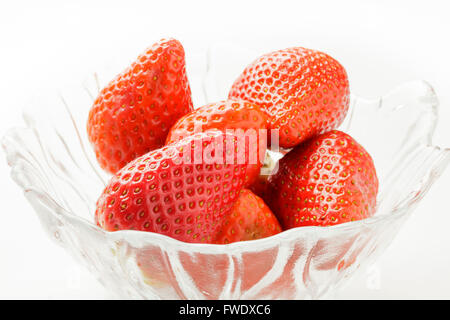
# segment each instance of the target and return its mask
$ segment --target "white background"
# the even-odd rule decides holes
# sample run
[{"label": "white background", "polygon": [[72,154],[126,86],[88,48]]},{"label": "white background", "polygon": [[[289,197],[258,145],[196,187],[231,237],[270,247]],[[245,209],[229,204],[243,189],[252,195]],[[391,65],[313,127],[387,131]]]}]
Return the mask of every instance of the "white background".
[{"label": "white background", "polygon": [[[55,90],[70,84],[79,84],[98,66],[113,62],[122,68],[129,62],[119,57],[132,58],[159,38],[173,36],[182,41],[186,48],[203,48],[217,41],[230,41],[249,47],[269,46],[276,48],[298,45],[324,50],[337,58],[347,68],[353,93],[369,97],[378,96],[407,80],[426,79],[434,86],[441,101],[441,118],[434,141],[437,145],[450,146],[450,41],[449,1],[265,1],[179,1],[72,1],[0,1],[0,135],[4,134],[9,127],[21,123],[21,109],[32,94],[54,94]],[[448,199],[450,194],[450,168],[434,186],[405,225],[389,248],[373,267],[352,280],[333,297],[339,298],[412,299],[450,298],[450,211]],[[77,266],[70,256],[48,239],[41,228],[36,216],[18,188],[10,178],[6,161],[0,161],[0,298],[100,299],[113,298],[88,272]]]}]

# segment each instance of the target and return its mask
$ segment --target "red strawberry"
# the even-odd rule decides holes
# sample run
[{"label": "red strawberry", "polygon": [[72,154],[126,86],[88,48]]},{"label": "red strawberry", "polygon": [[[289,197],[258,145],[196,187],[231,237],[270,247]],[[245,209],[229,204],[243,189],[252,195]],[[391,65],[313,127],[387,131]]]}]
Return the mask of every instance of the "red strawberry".
[{"label": "red strawberry", "polygon": [[[217,129],[224,132],[231,129],[242,129],[241,133],[247,134],[250,144],[250,159],[248,159],[249,167],[246,179],[246,186],[254,181],[258,175],[263,162],[266,149],[267,139],[267,117],[265,113],[260,110],[258,106],[251,103],[238,100],[229,100],[208,104],[199,108],[179,119],[171,129],[167,137],[166,143],[171,143],[185,137],[190,135],[196,131],[205,131],[211,129]],[[238,131],[233,133],[238,135]]]},{"label": "red strawberry", "polygon": [[150,152],[132,161],[114,175],[97,202],[97,207],[95,215],[97,224],[106,230],[111,231],[129,229],[161,233],[185,242],[211,242],[211,236],[216,230],[222,217],[231,209],[240,192],[245,176],[246,164],[238,164],[235,157],[228,158],[227,150],[236,148],[235,136],[217,131],[195,134],[178,142]]},{"label": "red strawberry", "polygon": [[225,244],[240,241],[253,240],[271,236],[281,232],[282,231],[279,223],[276,217],[262,199],[254,194],[249,189],[242,189],[239,197],[235,203],[230,213],[227,214],[222,221],[222,225],[214,239],[214,243],[221,244]]},{"label": "red strawberry", "polygon": [[256,179],[248,188],[250,190],[258,196],[262,198],[262,199],[266,199],[270,194],[268,181],[269,175],[259,175]]},{"label": "red strawberry", "polygon": [[274,160],[274,156],[277,158],[287,153],[283,150],[279,150],[282,151],[277,154],[272,155],[268,152],[265,156],[265,160],[259,176],[255,180],[252,184],[247,187],[250,190],[265,201],[270,198],[270,191],[268,179],[269,179],[270,175],[275,173],[278,161]]},{"label": "red strawberry", "polygon": [[184,50],[179,41],[172,39],[158,41],[145,52],[122,73],[115,78],[102,90],[96,99],[90,111],[87,127],[89,139],[92,144],[101,167],[109,172],[113,173],[135,158],[157,148],[163,146],[169,129],[175,122],[179,118],[192,110],[192,104],[190,87],[186,76]]},{"label": "red strawberry", "polygon": [[285,229],[308,225],[327,226],[366,218],[374,215],[378,188],[378,180],[372,159],[365,149],[350,136],[342,132],[334,130],[333,131],[317,136],[296,147],[280,160],[278,172],[269,178],[271,193],[270,206],[277,216]]},{"label": "red strawberry", "polygon": [[338,127],[344,119],[349,107],[349,85],[346,71],[336,60],[324,53],[299,47],[294,47],[265,54],[248,66],[233,84],[229,94],[229,98],[238,98],[258,104],[267,112],[270,118],[269,129],[278,129],[280,137],[280,146],[286,148],[293,147],[313,136]]}]

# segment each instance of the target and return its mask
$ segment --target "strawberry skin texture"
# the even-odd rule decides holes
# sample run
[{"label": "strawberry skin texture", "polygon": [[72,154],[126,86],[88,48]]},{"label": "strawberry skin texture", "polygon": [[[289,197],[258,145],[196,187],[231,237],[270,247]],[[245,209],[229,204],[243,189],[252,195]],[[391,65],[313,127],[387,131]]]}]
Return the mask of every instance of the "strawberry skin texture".
[{"label": "strawberry skin texture", "polygon": [[[233,143],[234,136],[217,131],[194,134],[178,142],[150,152],[132,161],[114,175],[98,200],[95,215],[97,225],[108,231],[113,231],[129,229],[160,233],[185,242],[211,242],[223,216],[231,209],[238,196],[243,184],[245,176],[246,164],[237,164],[236,159],[226,160],[225,150]],[[216,161],[206,160],[204,150],[209,148],[215,152],[215,146],[219,143],[224,144],[223,153],[218,152]]]},{"label": "strawberry skin texture", "polygon": [[268,180],[269,176],[267,175],[259,175],[256,179],[248,188],[250,190],[255,194],[263,199],[265,199],[268,195],[269,197],[269,185]]},{"label": "strawberry skin texture", "polygon": [[349,84],[346,71],[337,61],[325,53],[300,47],[295,47],[269,53],[260,57],[247,67],[234,83],[229,93],[229,98],[239,98],[259,105],[270,116],[269,128],[279,130],[280,146],[284,148],[291,148],[313,136],[336,128],[341,124],[347,113],[349,105]]},{"label": "strawberry skin texture", "polygon": [[106,87],[101,90],[90,111],[87,126],[88,137],[93,147],[100,166],[110,173],[114,173],[132,160],[150,151],[162,147],[169,130],[177,119],[193,110],[190,88],[186,74],[184,50],[180,42],[174,39],[163,39],[152,46],[143,53],[126,70],[111,81]]},{"label": "strawberry skin texture", "polygon": [[270,206],[277,216],[284,229],[305,226],[328,226],[363,219],[373,215],[376,207],[376,198],[378,190],[378,181],[373,161],[367,151],[350,136],[342,132],[334,130],[311,139],[293,149],[280,160],[278,172],[269,178],[270,192]]},{"label": "strawberry skin texture", "polygon": [[[184,137],[191,135],[195,130],[206,131],[212,129],[216,129],[224,132],[228,129],[241,129],[245,132],[250,129],[255,131],[256,135],[254,139],[255,144],[250,145],[251,149],[250,151],[254,157],[250,160],[245,184],[248,185],[254,182],[258,175],[264,160],[267,142],[267,125],[268,117],[257,105],[240,100],[228,100],[215,103],[208,104],[197,109],[179,119],[172,127],[167,137],[166,144],[170,144]],[[264,131],[259,130],[264,129]]]},{"label": "strawberry skin texture", "polygon": [[217,244],[226,244],[239,241],[253,240],[271,236],[280,233],[282,229],[276,217],[262,199],[247,189],[242,189],[239,196],[232,209],[224,218],[221,226],[215,237],[213,242]]}]

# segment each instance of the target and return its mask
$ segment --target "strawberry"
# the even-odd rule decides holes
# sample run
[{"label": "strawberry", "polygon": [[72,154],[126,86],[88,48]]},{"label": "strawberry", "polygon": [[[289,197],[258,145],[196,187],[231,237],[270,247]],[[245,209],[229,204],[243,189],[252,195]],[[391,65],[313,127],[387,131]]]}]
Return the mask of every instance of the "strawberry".
[{"label": "strawberry", "polygon": [[248,186],[249,191],[250,190],[256,195],[262,198],[262,199],[266,199],[270,194],[269,185],[268,181],[269,175],[264,175],[260,174],[252,184]]},{"label": "strawberry", "polygon": [[269,204],[279,219],[282,226],[286,229],[303,226],[328,226],[362,219],[372,216],[375,211],[378,188],[378,181],[373,161],[367,151],[350,136],[342,132],[334,130],[310,139],[293,149],[280,160],[278,172],[269,178],[270,192]]},{"label": "strawberry", "polygon": [[179,240],[189,242],[209,242],[219,225],[220,220],[232,207],[239,194],[245,177],[246,163],[238,164],[237,155],[229,157],[228,150],[236,149],[236,136],[218,131],[210,131],[203,133],[198,133],[162,148],[150,152],[130,162],[114,175],[98,200],[95,215],[97,225],[108,231],[129,229],[161,233]]},{"label": "strawberry", "polygon": [[163,40],[156,43],[141,55],[126,70],[111,81],[106,87],[101,90],[90,111],[87,126],[88,135],[99,163],[106,171],[113,173],[135,158],[164,145],[165,139],[170,128],[178,118],[193,110],[190,87],[186,76],[184,50],[180,42],[174,39]]},{"label": "strawberry", "polygon": [[281,232],[281,227],[276,217],[262,199],[247,189],[242,189],[239,196],[232,209],[223,219],[221,226],[214,239],[213,242],[217,244],[225,244],[240,241],[253,240],[271,236]]},{"label": "strawberry", "polygon": [[261,111],[257,105],[251,103],[238,100],[229,100],[208,104],[197,109],[179,119],[172,127],[167,137],[166,143],[171,143],[189,135],[197,131],[206,131],[210,129],[217,129],[222,131],[233,130],[235,135],[239,135],[237,129],[241,129],[241,137],[244,138],[246,134],[251,148],[250,153],[249,166],[246,179],[246,185],[250,184],[255,180],[258,175],[263,162],[266,149],[267,139],[267,117],[265,113]]},{"label": "strawberry", "polygon": [[265,201],[270,198],[270,191],[268,179],[269,179],[270,175],[274,174],[277,170],[277,165],[278,161],[276,159],[282,156],[287,153],[283,150],[279,150],[282,151],[277,153],[272,154],[269,152],[266,153],[264,163],[261,169],[260,173],[253,183],[246,187],[250,190]]},{"label": "strawberry", "polygon": [[295,47],[266,54],[258,58],[244,70],[234,83],[229,93],[229,98],[239,98],[259,105],[269,116],[269,130],[279,130],[279,143],[281,147],[291,148],[311,137],[338,127],[344,119],[349,107],[349,84],[345,69],[334,59],[325,53],[300,47]]}]

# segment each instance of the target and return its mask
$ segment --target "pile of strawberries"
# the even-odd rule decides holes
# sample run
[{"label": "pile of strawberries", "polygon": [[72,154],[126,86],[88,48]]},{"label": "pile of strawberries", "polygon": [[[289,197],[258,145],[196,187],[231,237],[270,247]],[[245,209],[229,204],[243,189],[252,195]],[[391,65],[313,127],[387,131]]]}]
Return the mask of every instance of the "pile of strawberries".
[{"label": "pile of strawberries", "polygon": [[[156,43],[141,55],[123,72],[102,89],[89,114],[87,126],[89,138],[101,167],[113,175],[97,202],[95,217],[97,225],[109,231],[128,229],[160,233],[185,242],[223,244],[271,236],[291,228],[306,226],[328,226],[366,218],[374,214],[378,189],[378,180],[371,156],[350,136],[336,129],[345,118],[349,105],[349,85],[346,71],[335,59],[319,51],[298,47],[272,52],[259,57],[241,73],[232,86],[227,100],[193,108],[189,83],[186,74],[184,48],[176,39],[164,39]],[[285,153],[270,175],[261,175],[267,149],[276,149],[279,145]]]}]

